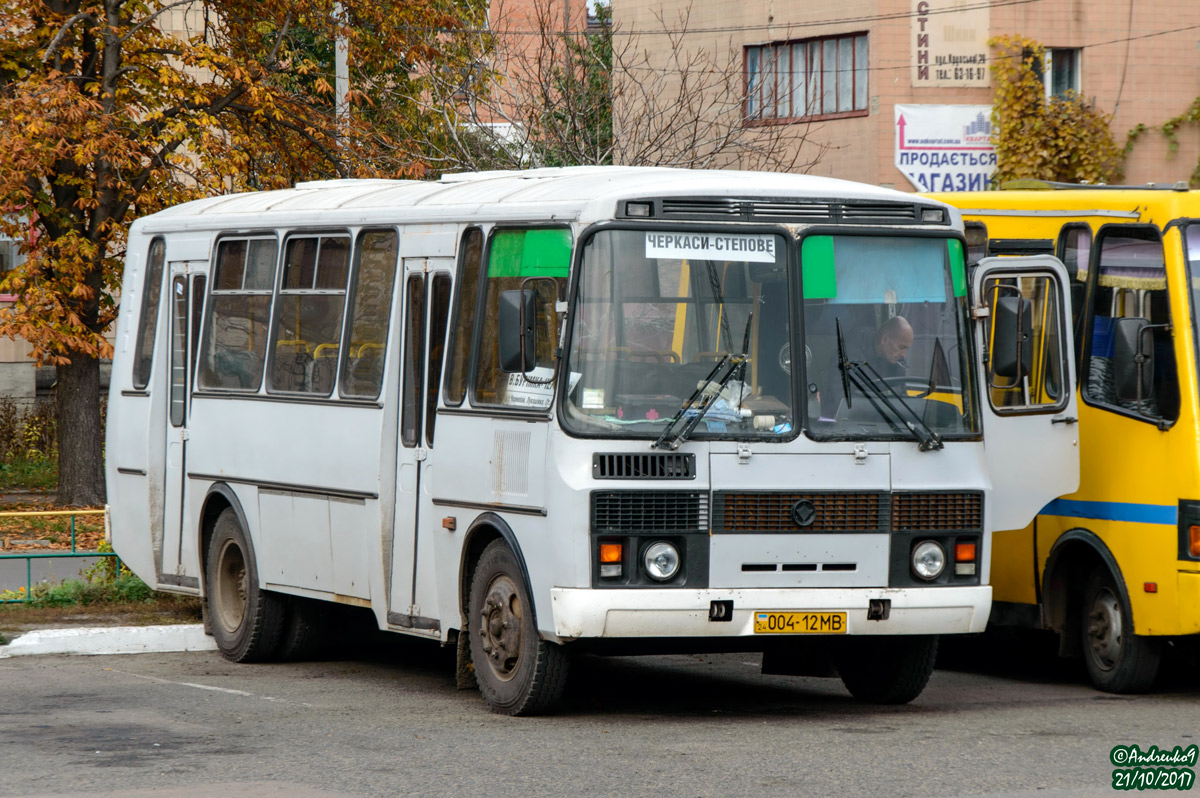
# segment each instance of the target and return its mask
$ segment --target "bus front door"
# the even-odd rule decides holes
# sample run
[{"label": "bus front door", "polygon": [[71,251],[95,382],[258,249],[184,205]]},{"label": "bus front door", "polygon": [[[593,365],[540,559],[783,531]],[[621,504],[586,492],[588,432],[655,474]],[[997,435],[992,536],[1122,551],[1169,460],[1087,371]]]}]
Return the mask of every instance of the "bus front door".
[{"label": "bus front door", "polygon": [[973,275],[974,315],[978,320],[978,362],[983,365],[985,453],[993,486],[990,514],[993,530],[1018,530],[1027,526],[1050,500],[1077,490],[1080,470],[1071,319],[1065,288],[1069,284],[1063,263],[1050,255],[983,258]]},{"label": "bus front door", "polygon": [[450,298],[452,260],[437,258],[404,258],[403,263],[402,340],[400,350],[400,417],[397,456],[395,515],[391,556],[388,622],[395,626],[432,633],[439,631],[435,583],[421,579],[421,573],[432,575],[433,548],[430,533],[432,507],[427,500],[433,465],[433,440]]}]

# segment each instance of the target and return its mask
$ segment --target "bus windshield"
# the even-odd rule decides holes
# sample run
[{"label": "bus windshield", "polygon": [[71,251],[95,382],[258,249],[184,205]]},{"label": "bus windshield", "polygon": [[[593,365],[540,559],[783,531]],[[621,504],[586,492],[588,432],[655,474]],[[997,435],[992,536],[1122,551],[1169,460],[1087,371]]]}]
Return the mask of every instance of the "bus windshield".
[{"label": "bus windshield", "polygon": [[808,390],[811,395],[809,429],[812,438],[913,438],[924,448],[940,448],[941,436],[974,435],[978,429],[975,392],[971,375],[966,279],[961,242],[955,239],[905,236],[809,235],[802,240],[801,255]]},{"label": "bus windshield", "polygon": [[[584,246],[568,366],[571,377],[564,415],[567,427],[582,434],[658,438],[674,418],[685,424],[691,437],[791,437],[794,423],[787,244],[780,235],[711,230],[682,232],[607,229],[594,234]],[[702,406],[683,407],[700,388],[712,394]]]}]

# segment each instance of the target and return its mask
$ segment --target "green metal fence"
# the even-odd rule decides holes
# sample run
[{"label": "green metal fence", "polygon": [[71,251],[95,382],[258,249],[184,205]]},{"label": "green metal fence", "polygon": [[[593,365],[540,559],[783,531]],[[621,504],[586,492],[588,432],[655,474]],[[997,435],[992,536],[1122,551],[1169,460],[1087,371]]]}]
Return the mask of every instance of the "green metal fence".
[{"label": "green metal fence", "polygon": [[32,564],[35,559],[112,558],[116,560],[117,568],[120,569],[120,559],[115,553],[90,551],[86,552],[76,551],[76,517],[90,515],[104,515],[104,509],[89,510],[43,511],[12,511],[0,512],[0,518],[43,517],[61,517],[68,516],[70,520],[71,545],[69,551],[58,550],[47,552],[0,553],[0,561],[9,560],[25,560],[26,580],[22,597],[0,599],[0,603],[27,603],[32,597]]}]

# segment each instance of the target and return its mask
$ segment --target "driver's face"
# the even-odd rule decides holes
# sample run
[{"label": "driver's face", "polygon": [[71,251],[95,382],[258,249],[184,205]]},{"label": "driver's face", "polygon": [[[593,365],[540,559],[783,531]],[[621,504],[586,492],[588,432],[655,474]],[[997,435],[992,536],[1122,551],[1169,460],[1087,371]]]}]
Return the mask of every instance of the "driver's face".
[{"label": "driver's face", "polygon": [[885,334],[880,341],[880,349],[883,356],[888,362],[897,363],[905,359],[912,344],[914,336],[910,327],[893,334]]}]

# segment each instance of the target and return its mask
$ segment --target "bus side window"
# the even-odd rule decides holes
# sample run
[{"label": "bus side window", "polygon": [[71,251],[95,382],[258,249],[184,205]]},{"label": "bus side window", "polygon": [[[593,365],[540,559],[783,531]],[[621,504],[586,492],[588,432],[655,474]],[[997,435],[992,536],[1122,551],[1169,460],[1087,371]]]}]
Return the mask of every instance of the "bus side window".
[{"label": "bus side window", "polygon": [[425,288],[425,276],[420,273],[409,274],[405,291],[405,313],[403,342],[401,409],[401,440],[404,447],[413,447],[419,442],[421,423],[421,401],[424,370]]},{"label": "bus side window", "polygon": [[1191,300],[1191,314],[1196,331],[1200,335],[1200,224],[1188,224],[1185,230],[1185,242]]},{"label": "bus side window", "polygon": [[163,279],[163,269],[165,258],[165,244],[162,238],[156,238],[150,245],[143,287],[143,299],[134,362],[133,385],[137,390],[145,389],[149,382],[152,367],[154,347]]},{"label": "bus side window", "polygon": [[225,239],[218,244],[211,295],[207,311],[201,351],[198,383],[201,388],[258,391],[262,381],[278,244],[274,238],[252,239]]},{"label": "bus side window", "polygon": [[966,244],[966,264],[969,274],[978,265],[979,261],[987,255],[988,241],[988,235],[986,225],[976,221],[968,221],[964,223]]},{"label": "bus side window", "polygon": [[1082,370],[1078,366],[1083,340],[1081,325],[1084,317],[1083,311],[1086,299],[1086,291],[1088,264],[1092,241],[1092,232],[1089,225],[1081,223],[1064,225],[1060,233],[1057,248],[1057,255],[1066,268],[1069,280],[1069,297],[1076,352],[1077,374]]},{"label": "bus side window", "polygon": [[327,396],[333,391],[336,364],[339,352],[349,264],[350,238],[344,236],[293,236],[286,243],[283,278],[281,282],[272,337],[268,392],[296,392]]},{"label": "bus side window", "polygon": [[445,401],[448,406],[460,406],[465,398],[471,345],[476,319],[484,237],[481,230],[474,228],[466,230],[461,241],[457,297],[455,302],[454,319],[448,351]]},{"label": "bus side window", "polygon": [[[1177,419],[1180,405],[1162,241],[1158,230],[1151,226],[1118,224],[1105,226],[1098,234],[1092,259],[1091,292],[1087,333],[1089,339],[1082,383],[1084,396],[1090,403],[1104,406],[1152,421],[1172,422]],[[1133,355],[1121,341],[1132,327],[1123,320],[1137,319],[1145,330],[1129,339],[1140,344],[1141,354],[1153,357],[1145,362],[1151,371],[1143,379],[1144,390],[1139,400],[1136,391],[1122,390],[1119,371],[1133,367],[1121,359],[1133,360]]]},{"label": "bus side window", "polygon": [[425,418],[427,446],[432,447],[433,443],[438,394],[442,375],[444,347],[446,337],[451,291],[451,279],[448,273],[438,273],[433,276],[430,303],[430,333],[428,363],[429,374],[427,380]]},{"label": "bus side window", "polygon": [[482,327],[477,333],[478,350],[472,396],[473,404],[536,408],[549,407],[552,390],[549,384],[538,385],[518,374],[509,375],[501,370],[499,362],[499,298],[503,291],[529,287],[537,293],[537,346],[534,371],[538,380],[548,380],[553,374],[555,363],[553,352],[558,343],[559,327],[556,300],[564,296],[570,261],[572,240],[570,231],[564,228],[542,228],[522,230],[500,230],[493,233],[488,247],[486,293]]},{"label": "bus side window", "polygon": [[379,396],[382,385],[384,361],[398,255],[398,235],[392,230],[364,231],[359,238],[350,298],[348,340],[341,353],[340,392],[342,396],[373,399]]}]

